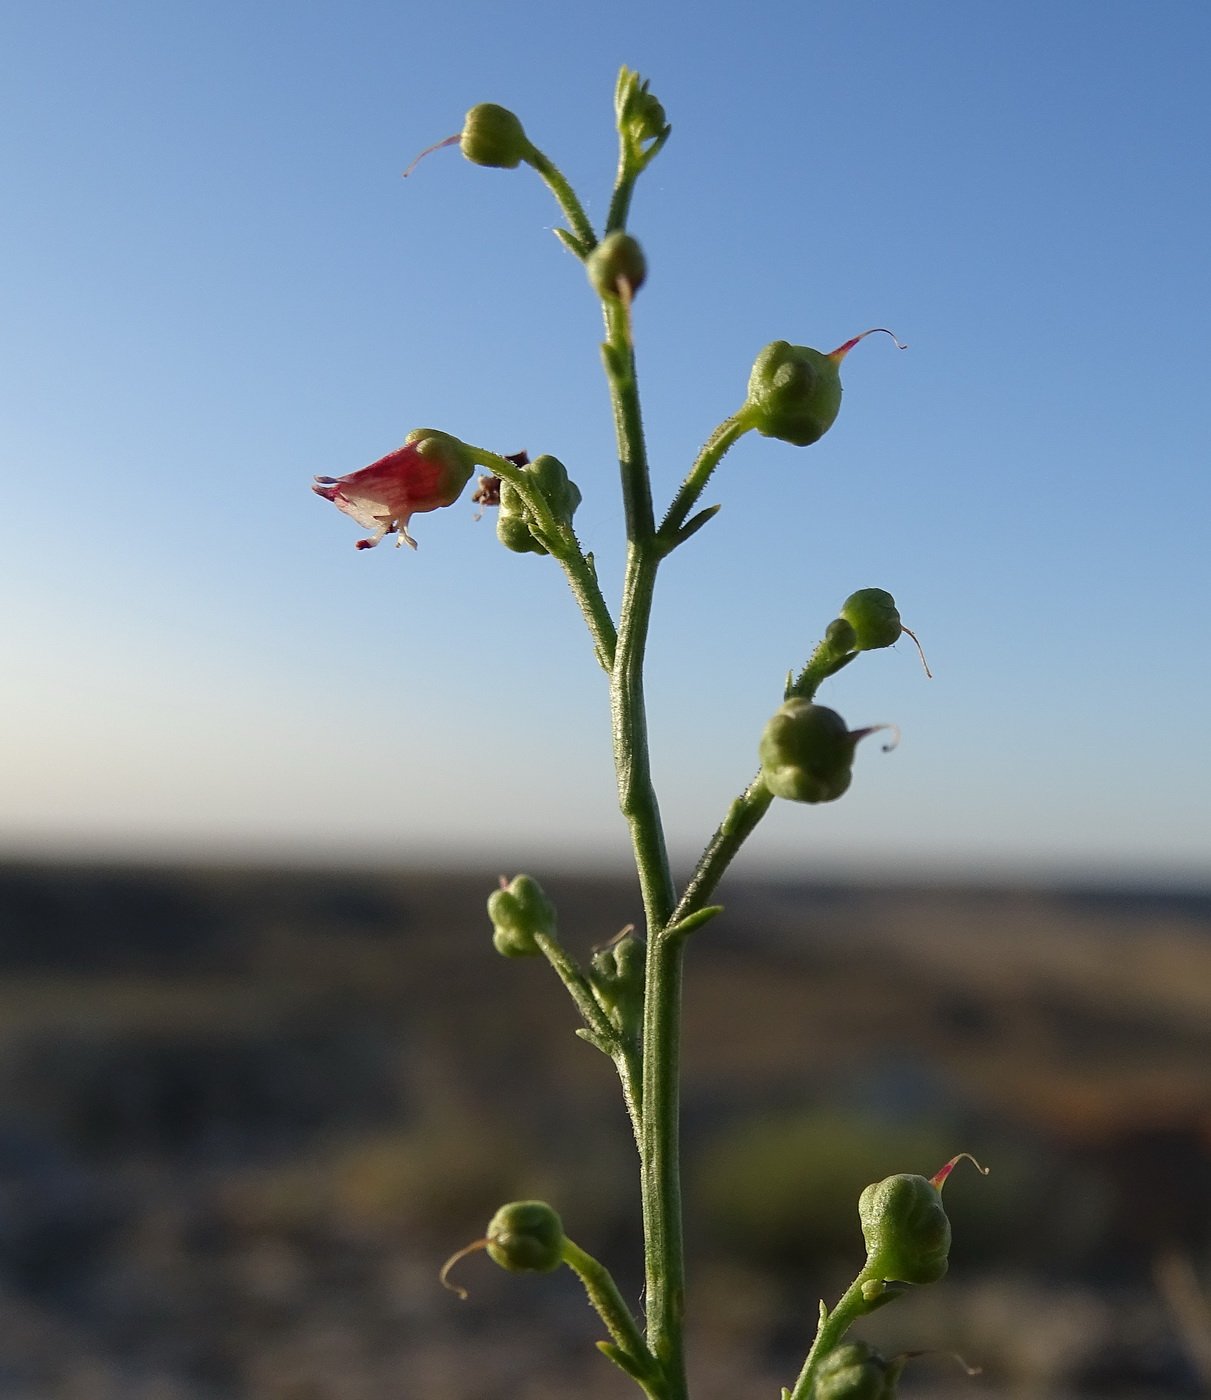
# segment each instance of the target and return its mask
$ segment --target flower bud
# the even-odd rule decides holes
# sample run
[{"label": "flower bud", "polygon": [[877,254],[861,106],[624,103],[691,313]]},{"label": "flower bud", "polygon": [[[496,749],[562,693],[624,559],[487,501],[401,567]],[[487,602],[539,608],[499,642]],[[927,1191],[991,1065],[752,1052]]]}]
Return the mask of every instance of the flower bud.
[{"label": "flower bud", "polygon": [[536,934],[554,938],[556,931],[556,911],[538,882],[528,875],[522,874],[490,895],[486,906],[493,925],[493,945],[502,956],[515,958],[541,956],[542,951],[534,939]]},{"label": "flower bud", "polygon": [[833,656],[843,656],[857,649],[857,635],[852,624],[843,617],[833,621],[825,631],[824,642]]},{"label": "flower bud", "polygon": [[661,103],[649,92],[649,80],[641,80],[638,73],[623,67],[619,76],[615,97],[615,108],[619,131],[632,143],[636,145],[666,137],[668,130],[666,115]]},{"label": "flower bud", "polygon": [[637,1029],[642,1020],[645,983],[645,945],[629,930],[592,954],[589,976],[598,1000],[616,1028],[623,1031]]},{"label": "flower bud", "polygon": [[771,342],[758,356],[750,376],[747,401],[742,413],[761,434],[799,446],[812,445],[830,428],[838,415],[842,396],[840,364],[850,350],[874,330],[865,332],[826,354],[806,346],[794,346],[784,341]]},{"label": "flower bud", "polygon": [[851,733],[837,711],[797,697],[786,702],[767,723],[759,745],[763,781],[774,795],[789,800],[810,803],[820,803],[838,799],[850,785],[854,752],[861,733]]},{"label": "flower bud", "polygon": [[462,152],[467,159],[479,165],[507,169],[516,168],[533,150],[520,121],[514,113],[496,104],[484,103],[473,108],[467,113],[459,142]]},{"label": "flower bud", "polygon": [[595,247],[586,260],[586,272],[592,286],[600,297],[621,297],[628,301],[645,281],[647,270],[645,257],[639,243],[630,235],[623,231],[616,231],[609,234]]},{"label": "flower bud", "polygon": [[365,468],[339,478],[317,477],[313,490],[365,528],[376,531],[372,537],[355,542],[359,550],[376,546],[388,533],[397,532],[397,545],[406,542],[415,549],[416,544],[406,529],[412,516],[454,504],[475,470],[470,451],[460,440],[434,429],[418,429],[407,435],[404,445]]},{"label": "flower bud", "polygon": [[552,1272],[562,1263],[565,1238],[560,1217],[549,1205],[540,1201],[522,1201],[508,1204],[500,1208],[489,1223],[486,1238],[488,1255],[501,1267],[511,1271]]},{"label": "flower bud", "polygon": [[840,619],[849,623],[855,634],[854,649],[859,651],[884,648],[893,645],[900,637],[904,629],[892,594],[878,588],[866,588],[853,593],[845,602],[840,611]]},{"label": "flower bud", "polygon": [[865,1342],[855,1341],[839,1345],[823,1357],[816,1371],[811,1392],[812,1400],[890,1400],[894,1395],[901,1367],[891,1365],[876,1349]]},{"label": "flower bud", "polygon": [[[582,499],[580,491],[558,459],[548,454],[544,454],[520,468],[534,483],[558,522],[569,525]],[[532,533],[534,522],[518,489],[506,480],[502,480],[500,488],[500,513],[497,524],[497,536],[506,547],[516,552],[549,553],[548,548]]]},{"label": "flower bud", "polygon": [[913,1284],[927,1284],[939,1281],[947,1273],[951,1231],[938,1187],[923,1176],[901,1173],[866,1187],[859,1200],[859,1215],[868,1253],[867,1269],[878,1277]]}]

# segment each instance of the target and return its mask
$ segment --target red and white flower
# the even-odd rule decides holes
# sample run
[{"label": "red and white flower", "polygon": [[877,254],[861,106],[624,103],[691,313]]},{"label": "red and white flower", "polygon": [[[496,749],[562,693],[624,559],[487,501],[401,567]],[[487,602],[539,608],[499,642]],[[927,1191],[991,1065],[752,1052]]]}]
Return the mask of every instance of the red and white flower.
[{"label": "red and white flower", "polygon": [[458,440],[436,430],[423,429],[410,434],[404,445],[368,466],[340,478],[316,477],[313,490],[374,534],[355,543],[358,550],[374,547],[389,533],[397,533],[397,545],[405,542],[414,549],[417,544],[406,529],[412,516],[455,503],[475,469],[467,448]]}]

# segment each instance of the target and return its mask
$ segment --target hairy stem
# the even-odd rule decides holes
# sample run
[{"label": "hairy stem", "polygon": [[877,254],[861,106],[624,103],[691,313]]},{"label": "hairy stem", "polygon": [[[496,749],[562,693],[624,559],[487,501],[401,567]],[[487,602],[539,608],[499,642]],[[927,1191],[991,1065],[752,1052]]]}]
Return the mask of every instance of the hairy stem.
[{"label": "hairy stem", "polygon": [[702,855],[674,913],[673,922],[680,922],[704,907],[710,898],[730,863],[744,842],[765,815],[774,799],[759,774],[741,795],[733,801],[727,814]]},{"label": "hairy stem", "polygon": [[675,895],[658,805],[651,777],[643,683],[644,659],[660,552],[657,545],[628,311],[619,301],[605,299],[606,333],[603,356],[613,406],[628,538],[628,554],[611,691],[615,757],[620,806],[630,828],[647,921],[646,987],[642,1044],[642,1082],[639,1138],[644,1235],[648,1345],[661,1366],[664,1400],[686,1400],[682,1331],[684,1272],[679,1159],[679,1085],[682,940],[663,936],[673,910]]},{"label": "hairy stem", "polygon": [[565,177],[543,153],[532,147],[525,159],[542,178],[556,199],[585,255],[596,246],[597,238],[578,198]]},{"label": "hairy stem", "polygon": [[742,412],[729,418],[717,427],[704,446],[668,510],[658,533],[672,547],[677,532],[700,497],[716,466],[729,449],[752,426],[745,421]]},{"label": "hairy stem", "polygon": [[805,1400],[810,1392],[816,1369],[824,1356],[839,1344],[854,1321],[868,1309],[862,1290],[864,1284],[876,1276],[863,1269],[829,1314],[821,1303],[821,1318],[815,1339],[791,1394],[791,1400]]}]

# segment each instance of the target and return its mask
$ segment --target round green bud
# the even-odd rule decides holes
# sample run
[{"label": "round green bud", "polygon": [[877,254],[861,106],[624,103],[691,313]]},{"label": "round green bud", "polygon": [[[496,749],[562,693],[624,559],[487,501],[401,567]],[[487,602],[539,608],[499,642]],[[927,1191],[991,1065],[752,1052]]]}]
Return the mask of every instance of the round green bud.
[{"label": "round green bud", "polygon": [[520,122],[514,113],[496,104],[484,103],[473,108],[467,113],[459,142],[464,157],[479,165],[507,169],[516,168],[533,150]]},{"label": "round green bud", "polygon": [[[582,499],[579,489],[571,480],[563,464],[554,456],[545,453],[521,468],[522,473],[533,481],[557,521],[569,525]],[[549,549],[534,535],[534,521],[518,488],[502,478],[499,490],[500,512],[497,523],[497,536],[505,546],[515,552],[532,552],[546,555]]]},{"label": "round green bud", "polygon": [[496,1212],[487,1229],[487,1252],[494,1262],[507,1270],[521,1272],[552,1272],[562,1263],[565,1237],[559,1215],[546,1203],[539,1201],[521,1201],[505,1205]]},{"label": "round green bud", "polygon": [[540,956],[542,951],[535,940],[536,933],[553,938],[556,932],[556,912],[540,885],[530,876],[521,874],[504,887],[493,892],[487,902],[488,915],[493,925],[493,945],[502,956],[518,958]]},{"label": "round green bud", "polygon": [[[526,515],[522,513],[509,513],[502,509],[497,518],[497,537],[511,551],[519,553],[531,552],[545,556],[549,551],[533,536]],[[503,507],[506,487],[502,484],[501,493]]]},{"label": "round green bud", "polygon": [[939,1281],[947,1273],[951,1231],[938,1188],[925,1177],[913,1174],[897,1174],[866,1187],[859,1200],[859,1215],[868,1253],[867,1269],[879,1277],[912,1284],[927,1284]]},{"label": "round green bud", "polygon": [[843,618],[839,618],[830,623],[825,633],[824,642],[834,655],[842,656],[857,649],[857,635],[851,623]]},{"label": "round green bud", "polygon": [[618,1030],[637,1030],[642,1020],[645,984],[645,944],[632,933],[628,932],[595,952],[591,960],[589,976],[598,1000]]},{"label": "round green bud", "polygon": [[887,1400],[894,1393],[895,1379],[888,1363],[876,1349],[865,1342],[855,1341],[841,1344],[825,1355],[818,1366],[811,1391],[812,1400]]},{"label": "round green bud", "polygon": [[585,264],[589,281],[600,297],[619,297],[621,283],[625,285],[627,297],[632,296],[645,281],[647,270],[645,257],[639,243],[630,235],[620,230],[607,235],[590,253]]},{"label": "round green bud", "polygon": [[745,413],[760,433],[798,446],[807,446],[817,441],[831,427],[839,412],[842,395],[839,358],[805,346],[794,346],[784,341],[774,341],[759,354],[750,375]]},{"label": "round green bud", "polygon": [[903,630],[901,619],[891,594],[879,588],[866,588],[853,593],[845,602],[840,611],[840,617],[851,625],[856,637],[854,649],[861,651],[891,646],[899,639]]},{"label": "round green bud", "polygon": [[850,785],[856,740],[837,711],[797,698],[786,702],[767,723],[759,747],[763,781],[774,795],[789,800],[810,803],[820,803],[838,799]]}]

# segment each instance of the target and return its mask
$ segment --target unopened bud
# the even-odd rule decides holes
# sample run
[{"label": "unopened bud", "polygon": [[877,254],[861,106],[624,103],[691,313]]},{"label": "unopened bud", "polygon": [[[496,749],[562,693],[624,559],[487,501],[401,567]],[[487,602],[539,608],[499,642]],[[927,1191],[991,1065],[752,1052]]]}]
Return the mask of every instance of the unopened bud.
[{"label": "unopened bud", "polygon": [[811,1400],[890,1400],[895,1393],[901,1367],[892,1365],[873,1347],[865,1342],[855,1341],[841,1344],[825,1355],[817,1368],[811,1392]]},{"label": "unopened bud", "polygon": [[487,902],[488,913],[493,925],[493,945],[502,956],[515,958],[540,956],[542,951],[535,940],[536,933],[553,938],[556,931],[556,911],[540,885],[530,876],[522,874],[492,893]]},{"label": "unopened bud", "polygon": [[592,287],[601,297],[620,297],[628,301],[645,281],[647,270],[645,257],[639,243],[630,235],[622,231],[615,231],[607,236],[595,247],[586,260],[586,271]]},{"label": "unopened bud", "polygon": [[786,702],[767,723],[759,747],[763,781],[774,795],[792,801],[818,803],[837,800],[850,786],[855,745],[865,731],[851,733],[843,719],[836,711],[803,699],[793,699]]},{"label": "unopened bud", "polygon": [[849,623],[855,634],[854,649],[861,651],[891,646],[899,639],[904,629],[893,596],[885,590],[877,588],[866,588],[853,593],[845,602],[840,611],[840,618]]},{"label": "unopened bud", "polygon": [[927,1284],[939,1281],[947,1272],[951,1230],[938,1187],[922,1176],[902,1172],[866,1187],[859,1200],[859,1214],[868,1253],[867,1269],[878,1277],[913,1284]]},{"label": "unopened bud", "polygon": [[624,1031],[636,1030],[642,1022],[645,980],[645,946],[629,929],[593,954],[589,976],[597,999],[617,1029]]},{"label": "unopened bud", "polygon": [[540,1201],[512,1202],[500,1208],[489,1223],[486,1238],[488,1255],[503,1269],[520,1272],[552,1272],[562,1263],[565,1238],[560,1217],[549,1205]]},{"label": "unopened bud", "polygon": [[758,355],[749,379],[748,398],[742,413],[761,434],[799,446],[812,445],[832,426],[839,412],[842,395],[839,365],[855,344],[875,331],[867,331],[827,354],[809,347],[791,345],[785,341],[774,341]]},{"label": "unopened bud", "polygon": [[667,135],[668,129],[665,112],[660,102],[649,92],[649,80],[641,80],[638,73],[623,67],[619,76],[615,97],[615,106],[618,128],[629,141],[637,145],[647,141],[653,141]]},{"label": "unopened bud", "polygon": [[508,169],[516,168],[533,150],[519,119],[508,109],[493,103],[484,103],[473,108],[467,113],[459,143],[465,157],[477,165]]},{"label": "unopened bud", "polygon": [[[578,487],[569,477],[565,467],[558,459],[548,454],[543,454],[520,469],[532,481],[558,523],[570,525],[582,498]],[[502,480],[500,488],[500,513],[497,524],[497,536],[506,547],[516,552],[549,553],[548,549],[534,534],[532,528],[536,523],[519,490],[506,480]]]}]

